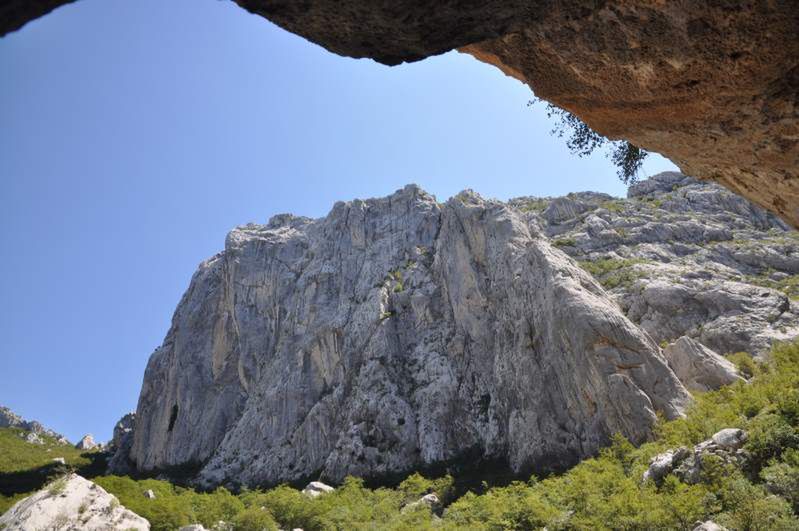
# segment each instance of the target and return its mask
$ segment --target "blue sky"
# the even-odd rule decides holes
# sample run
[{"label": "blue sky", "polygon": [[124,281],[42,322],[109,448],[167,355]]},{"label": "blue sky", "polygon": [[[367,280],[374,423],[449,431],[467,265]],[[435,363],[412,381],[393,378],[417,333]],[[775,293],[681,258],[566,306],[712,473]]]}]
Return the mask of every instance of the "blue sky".
[{"label": "blue sky", "polygon": [[[263,222],[280,211],[323,217],[336,200],[383,196],[413,181],[443,200],[467,187],[500,200],[521,195],[561,195],[571,191],[596,190],[623,196],[626,190],[603,155],[580,159],[569,154],[562,141],[548,134],[552,126],[541,106],[528,109],[529,89],[493,68],[456,52],[391,69],[368,60],[342,59],[226,2],[215,0],[79,0],[0,40],[0,297],[1,403],[76,440],[86,432],[108,440],[115,420],[135,407],[146,361],[167,332],[172,312],[198,263],[222,249],[226,232],[240,223]],[[650,157],[643,173],[651,174],[674,168],[666,159]]]}]

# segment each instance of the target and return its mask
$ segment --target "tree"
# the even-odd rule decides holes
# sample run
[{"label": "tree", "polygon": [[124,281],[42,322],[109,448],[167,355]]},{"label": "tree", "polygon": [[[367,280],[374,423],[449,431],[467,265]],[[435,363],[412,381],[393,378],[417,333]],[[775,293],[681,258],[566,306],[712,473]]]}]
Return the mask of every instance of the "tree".
[{"label": "tree", "polygon": [[[590,155],[598,148],[606,147],[608,156],[617,168],[617,174],[624,184],[631,184],[637,181],[637,175],[649,153],[627,141],[614,141],[596,132],[575,115],[550,103],[546,103],[546,110],[548,118],[557,120],[551,133],[561,138],[567,136],[566,143],[571,152],[581,157]],[[528,102],[528,107],[541,100],[535,99]]]}]

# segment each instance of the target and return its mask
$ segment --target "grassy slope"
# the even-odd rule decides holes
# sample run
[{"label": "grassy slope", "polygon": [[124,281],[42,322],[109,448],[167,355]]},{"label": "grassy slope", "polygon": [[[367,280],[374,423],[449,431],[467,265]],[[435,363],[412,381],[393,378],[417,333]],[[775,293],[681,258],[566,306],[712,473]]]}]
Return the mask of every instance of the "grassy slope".
[{"label": "grassy slope", "polygon": [[[233,521],[239,530],[301,527],[307,531],[335,529],[534,529],[546,526],[551,529],[692,529],[695,521],[712,519],[732,530],[799,530],[799,343],[775,348],[770,365],[757,367],[753,380],[699,396],[687,419],[661,423],[655,440],[636,449],[619,437],[600,456],[585,461],[565,474],[497,487],[484,486],[463,495],[450,477],[428,480],[415,473],[394,489],[369,489],[359,480],[350,478],[333,493],[310,500],[293,488],[280,487],[264,491],[247,491],[234,495],[224,489],[204,494],[156,480],[135,480],[125,477],[96,477],[95,481],[119,497],[121,503],[151,521],[154,530],[174,528],[199,521],[208,527],[219,520]],[[752,455],[745,471],[707,460],[701,484],[687,486],[669,477],[660,488],[640,482],[651,456],[666,449],[696,444],[724,427],[742,427],[751,435],[745,449]],[[0,473],[39,466],[52,456],[4,433],[0,440]],[[433,519],[425,509],[400,512],[401,506],[432,490],[438,493],[447,507],[442,519]],[[144,498],[146,488],[155,490],[155,500]],[[86,457],[72,456],[76,464]]]}]

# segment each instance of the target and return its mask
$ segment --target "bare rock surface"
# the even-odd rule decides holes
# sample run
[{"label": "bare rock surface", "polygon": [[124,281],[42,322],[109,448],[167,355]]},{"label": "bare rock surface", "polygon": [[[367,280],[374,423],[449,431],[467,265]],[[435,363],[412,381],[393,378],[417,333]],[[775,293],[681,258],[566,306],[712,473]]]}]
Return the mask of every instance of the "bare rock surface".
[{"label": "bare rock surface", "polygon": [[509,204],[532,219],[554,243],[592,273],[615,298],[627,316],[658,342],[665,344],[686,336],[721,355],[742,351],[755,355],[763,355],[775,341],[787,341],[799,336],[799,234],[773,215],[718,185],[701,181],[673,172],[665,172],[631,186],[626,199],[590,192],[573,193],[564,198],[523,197],[511,200]]},{"label": "bare rock surface", "polygon": [[597,451],[618,431],[637,443],[649,438],[658,410],[670,419],[679,416],[690,398],[651,338],[627,318],[603,288],[541,232],[537,222],[515,208],[466,191],[443,204],[413,185],[384,198],[337,203],[327,217],[315,220],[287,215],[275,216],[268,224],[240,226],[228,235],[224,251],[201,264],[174,315],[172,329],[148,363],[138,406],[131,460],[143,472],[179,465],[198,466],[200,484],[266,484],[315,477],[336,482],[349,474],[376,478],[458,460],[502,460],[515,472],[563,468]]},{"label": "bare rock surface", "polygon": [[799,56],[799,10],[792,0],[747,3],[683,0],[667,2],[613,0],[609,1],[559,0],[468,2],[375,2],[319,0],[298,3],[291,0],[236,0],[239,5],[341,55],[372,58],[387,64],[416,60],[457,48],[529,85],[536,95],[575,114],[597,131],[611,138],[625,138],[637,146],[666,155],[686,173],[718,182],[779,215],[795,227],[799,227]]},{"label": "bare rock surface", "polygon": [[[577,115],[595,130],[613,139],[624,138],[640,147],[666,155],[686,173],[718,182],[780,216],[795,227],[799,227],[799,139],[799,11],[794,0],[776,0],[768,2],[716,2],[681,0],[666,2],[615,0],[588,3],[583,0],[437,1],[364,2],[360,0],[236,0],[239,5],[340,55],[371,58],[392,65],[460,49],[531,86],[536,95]],[[9,0],[0,5],[0,36],[12,30],[70,0]]]},{"label": "bare rock surface", "polygon": [[654,456],[643,476],[644,481],[651,480],[659,485],[666,476],[673,473],[680,480],[689,484],[696,484],[702,479],[703,460],[711,456],[726,464],[732,464],[742,468],[748,458],[747,452],[742,448],[747,439],[746,431],[736,428],[726,428],[713,435],[710,439],[700,442],[691,450],[683,447]]},{"label": "bare rock surface", "polygon": [[113,431],[113,436],[108,449],[112,454],[108,464],[108,468],[111,473],[122,475],[129,474],[132,470],[129,459],[131,448],[132,446],[136,420],[136,414],[132,412],[123,416],[116,424]]},{"label": "bare rock surface", "polygon": [[150,527],[149,522],[119,504],[118,500],[99,486],[75,474],[71,474],[52,483],[40,491],[18,502],[0,517],[0,528],[6,531],[26,531],[42,529],[53,531],[69,531],[79,529],[83,530],[104,531],[111,529],[148,531]]},{"label": "bare rock surface", "polygon": [[69,444],[69,441],[62,435],[44,426],[40,423],[36,421],[29,421],[17,414],[7,407],[0,406],[0,428],[16,428],[31,432],[25,435],[29,442],[39,444],[41,440],[41,436],[46,436],[54,439],[61,444]]},{"label": "bare rock surface", "polygon": [[94,440],[93,436],[90,434],[86,434],[74,447],[81,450],[93,450],[98,448],[99,446]]},{"label": "bare rock surface", "polygon": [[667,346],[664,350],[664,355],[672,369],[684,385],[691,391],[709,391],[743,380],[734,364],[696,341],[686,336],[682,336],[675,342]]},{"label": "bare rock surface", "polygon": [[302,493],[309,497],[314,498],[321,495],[326,493],[333,492],[335,488],[326,484],[322,482],[316,481],[311,481],[302,491]]}]

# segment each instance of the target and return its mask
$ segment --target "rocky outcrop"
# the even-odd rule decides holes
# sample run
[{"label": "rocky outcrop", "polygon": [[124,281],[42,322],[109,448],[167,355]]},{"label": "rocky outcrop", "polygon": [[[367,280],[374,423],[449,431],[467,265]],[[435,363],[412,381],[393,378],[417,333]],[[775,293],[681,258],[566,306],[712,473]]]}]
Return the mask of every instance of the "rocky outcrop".
[{"label": "rocky outcrop", "polygon": [[10,409],[6,407],[0,406],[0,428],[18,428],[29,432],[33,435],[26,434],[25,437],[29,438],[29,442],[35,442],[32,437],[35,435],[37,439],[41,440],[41,436],[46,436],[54,439],[61,444],[69,444],[69,441],[62,435],[52,430],[47,428],[37,421],[28,421],[15,413]]},{"label": "rocky outcrop", "polygon": [[99,446],[94,440],[92,434],[86,434],[75,446],[76,449],[85,450],[93,450],[98,448]]},{"label": "rocky outcrop", "polygon": [[592,273],[614,297],[629,318],[641,326],[659,343],[666,344],[686,335],[721,355],[742,351],[759,356],[764,355],[775,341],[788,341],[799,336],[799,235],[773,215],[718,185],[697,180],[678,173],[667,172],[632,186],[626,200],[590,192],[574,193],[562,198],[525,197],[511,200],[509,204],[539,226],[554,243]]},{"label": "rocky outcrop", "polygon": [[[799,227],[799,38],[799,10],[793,0],[742,3],[683,0],[668,2],[614,0],[588,3],[583,0],[552,0],[485,2],[363,2],[359,0],[236,0],[239,5],[342,56],[369,57],[389,65],[417,60],[458,48],[528,84],[538,96],[577,115],[597,131],[611,138],[624,138],[641,147],[664,154],[689,174],[718,182],[780,216],[795,227]],[[10,1],[0,9],[0,34],[16,29],[26,20],[47,12],[64,0]]]},{"label": "rocky outcrop", "polygon": [[112,454],[108,462],[108,469],[110,473],[121,475],[129,474],[132,470],[131,464],[129,459],[130,453],[133,443],[133,438],[135,429],[136,417],[135,413],[128,413],[119,420],[114,427],[112,440],[109,445],[108,451]]},{"label": "rocky outcrop", "polygon": [[71,474],[53,482],[42,490],[18,502],[0,517],[0,529],[7,531],[24,531],[40,529],[55,531],[66,531],[79,529],[93,531],[103,531],[111,529],[137,530],[146,531],[150,529],[149,522],[119,504],[117,498],[107,492],[98,485],[75,474]]},{"label": "rocky outcrop", "polygon": [[307,496],[313,498],[317,497],[323,494],[332,492],[336,489],[326,484],[318,481],[311,481],[302,491],[302,493]]},{"label": "rocky outcrop", "polygon": [[598,450],[616,431],[639,443],[649,436],[659,410],[668,418],[679,416],[689,397],[650,338],[629,320],[594,279],[548,241],[534,222],[515,209],[466,191],[442,204],[415,186],[409,186],[386,198],[336,204],[328,216],[317,220],[276,215],[267,225],[244,225],[228,234],[224,252],[202,263],[178,307],[166,339],[148,363],[138,406],[131,459],[142,472],[179,465],[199,465],[202,484],[213,485],[234,480],[250,485],[319,477],[337,481],[349,474],[377,478],[427,466],[459,461],[502,460],[516,472],[565,467]]},{"label": "rocky outcrop", "polygon": [[689,484],[696,484],[702,480],[703,460],[708,460],[710,455],[722,463],[734,465],[743,468],[749,455],[742,448],[747,439],[747,435],[743,430],[735,428],[726,428],[713,435],[711,439],[706,440],[698,444],[691,450],[683,447],[654,456],[643,476],[644,481],[651,480],[659,485],[668,474],[674,474],[679,480]]},{"label": "rocky outcrop", "polygon": [[703,392],[717,389],[722,386],[731,384],[737,381],[743,381],[734,364],[691,338],[684,336],[665,348],[664,353],[669,365],[683,384],[690,390]]}]

